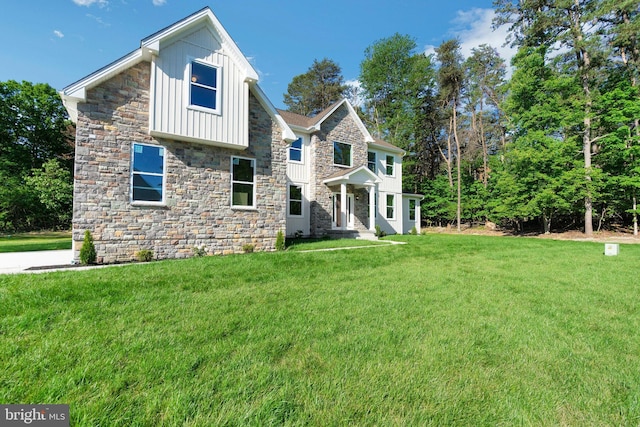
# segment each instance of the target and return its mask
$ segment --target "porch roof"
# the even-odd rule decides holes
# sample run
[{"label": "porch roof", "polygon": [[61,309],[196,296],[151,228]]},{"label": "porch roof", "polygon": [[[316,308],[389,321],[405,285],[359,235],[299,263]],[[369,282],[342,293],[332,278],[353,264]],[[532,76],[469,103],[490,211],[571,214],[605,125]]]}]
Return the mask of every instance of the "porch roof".
[{"label": "porch roof", "polygon": [[335,173],[330,175],[323,180],[324,185],[328,185],[351,184],[357,186],[372,186],[383,181],[380,178],[365,166],[362,166],[356,167],[338,171]]}]

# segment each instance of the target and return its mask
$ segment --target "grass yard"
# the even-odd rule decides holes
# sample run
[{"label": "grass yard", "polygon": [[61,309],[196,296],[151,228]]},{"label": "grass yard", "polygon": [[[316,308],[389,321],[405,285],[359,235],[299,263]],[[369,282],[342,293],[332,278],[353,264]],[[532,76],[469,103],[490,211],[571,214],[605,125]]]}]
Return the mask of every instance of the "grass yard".
[{"label": "grass yard", "polygon": [[348,251],[259,253],[224,257],[208,257],[90,270],[0,277],[0,401],[4,403],[70,403],[72,426],[234,425],[485,425],[639,425],[640,417],[640,245],[623,245],[617,257],[604,257],[604,244],[534,239],[475,236],[430,235],[393,237],[409,244]]},{"label": "grass yard", "polygon": [[72,245],[72,239],[71,232],[35,232],[31,233],[21,233],[10,235],[0,235],[0,253],[51,250],[56,250],[71,249]]}]

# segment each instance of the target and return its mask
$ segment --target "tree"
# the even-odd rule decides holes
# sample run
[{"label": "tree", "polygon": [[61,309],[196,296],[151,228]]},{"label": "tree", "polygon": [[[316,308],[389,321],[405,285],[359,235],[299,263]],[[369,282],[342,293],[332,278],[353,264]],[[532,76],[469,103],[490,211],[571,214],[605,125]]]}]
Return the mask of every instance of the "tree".
[{"label": "tree", "polygon": [[344,85],[344,80],[342,75],[340,66],[336,63],[326,58],[320,61],[316,59],[306,73],[295,76],[288,86],[287,92],[284,96],[284,102],[290,111],[296,113],[307,116],[314,115],[318,113],[346,96],[348,90],[348,86]]},{"label": "tree", "polygon": [[46,228],[55,229],[68,229],[71,223],[73,192],[73,184],[71,175],[68,170],[62,168],[57,159],[50,159],[39,169],[34,169],[30,176],[25,177],[25,183],[37,196],[44,209],[41,215],[43,224]]},{"label": "tree", "polygon": [[[70,201],[72,196],[71,178],[73,163],[73,127],[68,120],[67,113],[57,92],[47,84],[34,84],[27,82],[6,81],[0,83],[0,178],[4,184],[0,188],[0,231],[25,231],[47,227],[52,224],[57,227],[68,223],[71,213]],[[53,209],[63,209],[53,213],[42,204],[44,200],[61,202],[66,201]],[[48,165],[40,172],[36,172],[54,158],[57,163]],[[36,174],[31,181],[27,181],[32,172]],[[50,214],[57,219],[51,222]]]},{"label": "tree", "polygon": [[[438,72],[438,76],[440,95],[442,106],[448,113],[450,122],[449,131],[449,138],[452,137],[455,145],[455,151],[457,178],[457,211],[456,216],[457,230],[461,232],[461,187],[462,183],[461,168],[461,144],[458,132],[458,108],[460,108],[464,83],[464,74],[462,66],[462,56],[460,52],[460,43],[457,39],[453,39],[443,42],[440,46],[436,48],[437,57],[440,64]],[[447,151],[451,152],[450,144]]]}]

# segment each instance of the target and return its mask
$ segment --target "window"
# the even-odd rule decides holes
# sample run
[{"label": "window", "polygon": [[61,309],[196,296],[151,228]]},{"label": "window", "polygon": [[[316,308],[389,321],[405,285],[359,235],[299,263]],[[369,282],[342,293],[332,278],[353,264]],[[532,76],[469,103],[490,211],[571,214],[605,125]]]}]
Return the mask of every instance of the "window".
[{"label": "window", "polygon": [[298,139],[292,142],[289,149],[289,161],[302,162],[302,138],[298,138]]},{"label": "window", "polygon": [[302,216],[302,187],[294,185],[289,185],[289,216]]},{"label": "window", "polygon": [[251,207],[255,206],[255,160],[236,157],[232,157],[232,207]]},{"label": "window", "polygon": [[139,144],[133,143],[133,150],[132,159],[131,200],[134,202],[143,202],[162,203],[164,199],[163,183],[164,177],[165,163],[164,148],[159,146]]},{"label": "window", "polygon": [[387,155],[386,158],[386,175],[389,176],[393,176],[394,174],[394,160],[395,162],[394,156]]},{"label": "window", "polygon": [[217,110],[219,102],[218,80],[219,70],[217,67],[210,66],[193,60],[191,63],[190,88],[190,105],[202,107],[213,110]]},{"label": "window", "polygon": [[410,199],[409,202],[409,220],[414,221],[416,218],[416,200]]},{"label": "window", "polygon": [[346,166],[351,167],[351,145],[349,144],[338,142],[334,142],[334,165]]},{"label": "window", "polygon": [[368,168],[374,173],[376,173],[376,161],[377,163],[376,153],[374,152],[368,152]]},{"label": "window", "polygon": [[394,204],[395,198],[393,194],[387,194],[386,197],[386,218],[389,219],[394,219],[394,213],[395,215],[394,208]]},{"label": "window", "polygon": [[[378,215],[378,194],[377,191],[374,195],[374,208],[375,216],[377,219]],[[370,199],[371,198],[367,197],[367,218],[370,218]]]}]

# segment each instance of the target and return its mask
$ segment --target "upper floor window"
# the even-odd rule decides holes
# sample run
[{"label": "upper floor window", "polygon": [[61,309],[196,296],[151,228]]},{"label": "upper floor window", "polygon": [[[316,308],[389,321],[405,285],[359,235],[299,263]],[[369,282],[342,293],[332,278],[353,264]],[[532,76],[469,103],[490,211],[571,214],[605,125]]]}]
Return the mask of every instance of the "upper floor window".
[{"label": "upper floor window", "polygon": [[416,218],[416,200],[412,199],[410,199],[409,202],[409,220],[414,221]]},{"label": "upper floor window", "polygon": [[352,163],[352,148],[350,144],[338,142],[334,142],[334,165],[346,166],[351,167]]},{"label": "upper floor window", "polygon": [[255,207],[255,159],[249,159],[236,157],[232,157],[231,163],[232,175],[232,207]]},{"label": "upper floor window", "polygon": [[374,173],[376,173],[376,161],[377,163],[376,153],[374,152],[368,152],[368,168]]},{"label": "upper floor window", "polygon": [[165,147],[134,143],[133,148],[132,160],[131,199],[134,202],[141,202],[162,203],[164,200],[163,184],[165,172]]},{"label": "upper floor window", "polygon": [[219,68],[201,63],[196,61],[191,61],[190,86],[190,105],[197,106],[213,110],[218,110],[219,104]]},{"label": "upper floor window", "polygon": [[395,161],[394,156],[388,155],[386,157],[386,175],[391,176],[395,175],[394,174],[394,163]]},{"label": "upper floor window", "polygon": [[298,162],[302,162],[302,145],[303,143],[302,138],[298,138],[298,139],[292,142],[289,148],[289,160],[291,161]]}]

